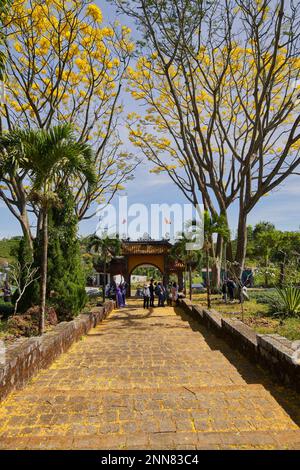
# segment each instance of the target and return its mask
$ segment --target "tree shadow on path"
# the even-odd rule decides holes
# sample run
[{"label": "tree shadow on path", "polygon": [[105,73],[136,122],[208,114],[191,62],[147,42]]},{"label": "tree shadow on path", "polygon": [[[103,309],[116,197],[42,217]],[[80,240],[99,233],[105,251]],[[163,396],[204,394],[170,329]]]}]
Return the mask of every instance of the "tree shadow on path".
[{"label": "tree shadow on path", "polygon": [[210,330],[193,317],[193,314],[189,315],[178,307],[175,312],[184,322],[188,322],[193,331],[198,332],[204,339],[211,350],[221,352],[236,369],[247,384],[260,384],[270,393],[277,402],[286,412],[295,423],[300,427],[300,394],[291,389],[278,383],[275,377],[271,375],[268,371],[255,363],[253,363],[239,352],[227,344],[224,340],[217,336]]}]

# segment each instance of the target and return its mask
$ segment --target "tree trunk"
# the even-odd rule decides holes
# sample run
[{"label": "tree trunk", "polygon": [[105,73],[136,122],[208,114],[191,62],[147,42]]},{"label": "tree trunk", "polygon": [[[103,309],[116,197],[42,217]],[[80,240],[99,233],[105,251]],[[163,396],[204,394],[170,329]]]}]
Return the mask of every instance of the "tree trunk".
[{"label": "tree trunk", "polygon": [[187,265],[185,262],[185,268],[183,277],[184,283],[184,284],[183,292],[186,298],[187,295]]},{"label": "tree trunk", "polygon": [[220,291],[221,285],[221,273],[222,263],[221,263],[223,251],[223,237],[219,234],[218,233],[217,239],[213,262],[212,267],[212,292],[217,293]]},{"label": "tree trunk", "polygon": [[21,225],[24,238],[26,238],[30,247],[30,248],[33,252],[33,241],[31,232],[30,225],[28,218],[28,215],[25,209],[24,213],[22,213],[20,220]]},{"label": "tree trunk", "polygon": [[[227,264],[227,251],[228,247],[227,243],[225,243],[224,250],[224,273],[223,280],[228,278],[228,274],[227,273],[228,269]],[[222,261],[221,263],[221,268],[222,266]]]},{"label": "tree trunk", "polygon": [[192,300],[192,268],[190,263],[189,265],[189,288],[190,300]]},{"label": "tree trunk", "polygon": [[47,281],[48,247],[48,213],[46,207],[43,210],[43,221],[42,228],[43,226],[42,233],[43,237],[42,246],[41,272],[40,291],[40,317],[39,332],[41,336],[44,333],[45,325],[45,317],[46,301]]},{"label": "tree trunk", "polygon": [[19,297],[15,302],[14,311],[13,316],[15,316],[17,314],[19,302],[21,297]]},{"label": "tree trunk", "polygon": [[268,272],[269,263],[269,259],[268,255],[266,255],[265,260],[265,287],[268,288],[269,286],[268,274],[267,270]]},{"label": "tree trunk", "polygon": [[282,289],[284,287],[285,277],[285,261],[282,261],[280,264],[280,272],[279,287]]},{"label": "tree trunk", "polygon": [[268,275],[266,271],[265,272],[265,287],[268,288],[269,287],[268,282]]},{"label": "tree trunk", "polygon": [[177,274],[178,282],[178,286],[179,292],[183,292],[184,283],[183,280],[183,272],[178,272]]},{"label": "tree trunk", "polygon": [[106,260],[105,258],[104,263],[103,284],[103,303],[105,303],[105,291],[106,281],[106,277],[107,265]]},{"label": "tree trunk", "polygon": [[206,249],[206,270],[207,278],[206,282],[207,292],[207,304],[209,310],[211,307],[211,298],[210,281],[209,263],[209,251],[210,250]]},{"label": "tree trunk", "polygon": [[232,262],[233,262],[233,254],[232,241],[230,240],[228,240],[226,244],[225,255],[226,265],[227,263],[227,261]]},{"label": "tree trunk", "polygon": [[212,281],[211,290],[213,293],[217,293],[220,291],[221,283],[221,264],[219,259],[217,257],[214,261],[213,259],[212,268]]},{"label": "tree trunk", "polygon": [[235,259],[236,266],[235,273],[238,279],[242,279],[242,274],[244,270],[244,266],[245,262],[247,245],[247,215],[241,211],[239,219],[237,238],[237,247]]}]

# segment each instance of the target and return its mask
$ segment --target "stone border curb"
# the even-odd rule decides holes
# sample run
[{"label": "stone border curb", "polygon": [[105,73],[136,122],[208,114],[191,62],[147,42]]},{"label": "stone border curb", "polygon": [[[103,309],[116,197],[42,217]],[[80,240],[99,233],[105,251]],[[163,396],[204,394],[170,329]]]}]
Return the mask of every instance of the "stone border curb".
[{"label": "stone border curb", "polygon": [[5,360],[3,364],[0,364],[0,401],[4,399],[11,391],[23,388],[31,378],[35,376],[40,370],[49,367],[60,355],[68,350],[73,343],[78,341],[81,337],[85,335],[100,322],[104,320],[115,307],[114,301],[108,301],[101,307],[97,307],[87,314],[81,314],[72,321],[59,323],[52,331],[46,333],[41,337],[34,337],[9,345],[5,352]]},{"label": "stone border curb", "polygon": [[178,302],[184,311],[213,331],[217,336],[221,337],[233,348],[238,350],[251,361],[260,364],[275,376],[282,383],[300,392],[300,365],[294,362],[292,357],[295,352],[291,341],[277,334],[258,334],[247,325],[235,318],[224,318],[218,311],[204,309],[199,305],[194,305],[189,301],[182,299]]}]

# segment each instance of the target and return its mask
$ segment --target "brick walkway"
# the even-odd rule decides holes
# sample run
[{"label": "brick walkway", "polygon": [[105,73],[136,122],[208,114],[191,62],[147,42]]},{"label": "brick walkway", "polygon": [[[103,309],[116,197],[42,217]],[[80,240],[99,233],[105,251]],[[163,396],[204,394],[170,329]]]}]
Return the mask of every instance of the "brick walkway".
[{"label": "brick walkway", "polygon": [[113,313],[110,317],[74,346],[47,370],[43,371],[23,390],[11,395],[0,407],[0,449],[161,449],[300,448],[300,415],[299,396],[273,384],[263,371],[253,366],[245,359],[179,311],[175,313],[172,308],[156,309],[150,313],[139,309],[136,305]]}]

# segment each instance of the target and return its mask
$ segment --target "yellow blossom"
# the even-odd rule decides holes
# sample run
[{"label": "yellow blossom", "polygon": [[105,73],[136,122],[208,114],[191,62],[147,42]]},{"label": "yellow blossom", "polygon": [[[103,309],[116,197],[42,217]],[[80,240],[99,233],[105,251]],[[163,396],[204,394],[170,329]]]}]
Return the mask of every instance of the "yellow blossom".
[{"label": "yellow blossom", "polygon": [[102,13],[100,9],[97,5],[93,4],[87,6],[87,14],[92,17],[95,22],[102,23],[103,19]]}]

